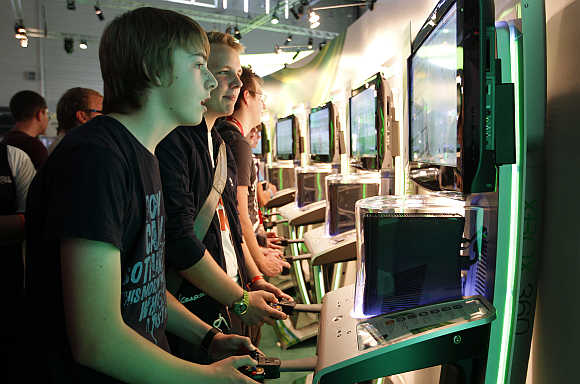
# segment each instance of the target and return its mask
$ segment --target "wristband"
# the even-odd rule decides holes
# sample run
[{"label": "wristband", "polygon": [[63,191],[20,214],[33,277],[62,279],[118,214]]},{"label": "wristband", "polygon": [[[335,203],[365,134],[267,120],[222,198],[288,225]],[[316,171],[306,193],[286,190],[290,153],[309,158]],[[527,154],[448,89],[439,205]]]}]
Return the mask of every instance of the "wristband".
[{"label": "wristband", "polygon": [[222,331],[215,327],[213,327],[208,330],[201,343],[201,347],[206,351],[209,351],[209,348],[212,342],[214,337],[219,333]]},{"label": "wristband", "polygon": [[262,275],[257,275],[247,284],[247,288],[249,288],[254,285],[253,284],[259,280],[263,280],[264,278],[264,276]]}]

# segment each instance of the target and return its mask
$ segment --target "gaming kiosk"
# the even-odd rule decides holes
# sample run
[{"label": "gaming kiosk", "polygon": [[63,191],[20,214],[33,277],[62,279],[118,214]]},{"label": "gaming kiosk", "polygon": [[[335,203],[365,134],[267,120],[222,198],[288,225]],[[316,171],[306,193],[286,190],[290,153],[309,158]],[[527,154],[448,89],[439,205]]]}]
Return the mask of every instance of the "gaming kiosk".
[{"label": "gaming kiosk", "polygon": [[511,182],[503,185],[502,172],[516,163],[514,120],[520,113],[514,104],[514,85],[502,83],[502,65],[513,66],[513,61],[500,62],[496,56],[496,35],[493,1],[441,0],[431,13],[412,44],[412,53],[408,60],[409,136],[409,178],[422,187],[422,195],[370,197],[356,202],[356,283],[327,293],[323,299],[314,374],[306,380],[313,383],[354,383],[406,372],[405,383],[415,383],[412,371],[441,365],[440,373],[434,382],[447,383],[496,383],[498,371],[492,350],[504,347],[496,340],[490,341],[495,318],[506,316],[518,308],[504,305],[503,301],[513,293],[502,288],[502,282],[516,279],[516,269],[504,268],[510,257],[510,240],[502,240],[510,231],[501,215],[509,215],[509,202],[520,193]]}]

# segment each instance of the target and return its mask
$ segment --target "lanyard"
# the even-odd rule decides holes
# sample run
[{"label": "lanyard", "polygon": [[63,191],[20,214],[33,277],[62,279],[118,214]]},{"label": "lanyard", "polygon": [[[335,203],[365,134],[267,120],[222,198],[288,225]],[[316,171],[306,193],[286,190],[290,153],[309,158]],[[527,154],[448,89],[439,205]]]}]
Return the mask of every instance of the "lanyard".
[{"label": "lanyard", "polygon": [[239,129],[242,135],[243,136],[244,136],[244,132],[242,124],[235,118],[231,116],[228,116],[226,119],[226,120],[231,122],[236,125]]}]

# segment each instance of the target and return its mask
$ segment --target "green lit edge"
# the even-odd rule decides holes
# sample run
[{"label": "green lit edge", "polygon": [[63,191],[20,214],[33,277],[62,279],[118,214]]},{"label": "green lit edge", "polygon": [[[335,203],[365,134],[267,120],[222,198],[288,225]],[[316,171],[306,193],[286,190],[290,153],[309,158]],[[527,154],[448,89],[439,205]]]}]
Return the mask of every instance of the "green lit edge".
[{"label": "green lit edge", "polygon": [[504,311],[504,321],[502,325],[502,345],[500,355],[500,368],[502,368],[504,383],[509,381],[514,332],[518,302],[515,297],[518,293],[518,281],[520,260],[521,240],[520,235],[522,227],[521,206],[524,198],[522,188],[524,175],[525,151],[522,141],[522,135],[520,113],[520,81],[518,72],[519,66],[519,46],[520,42],[516,37],[513,25],[510,25],[510,38],[514,43],[510,45],[511,67],[511,80],[514,84],[515,133],[516,153],[516,164],[511,165],[511,177],[512,181],[511,190],[510,243],[508,258],[507,290],[513,294],[507,296]]}]

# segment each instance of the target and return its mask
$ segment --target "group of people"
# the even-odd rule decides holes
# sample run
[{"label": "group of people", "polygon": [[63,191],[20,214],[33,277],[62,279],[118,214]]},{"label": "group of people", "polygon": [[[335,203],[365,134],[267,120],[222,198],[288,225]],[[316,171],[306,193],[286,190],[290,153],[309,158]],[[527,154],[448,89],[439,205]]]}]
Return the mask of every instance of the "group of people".
[{"label": "group of people", "polygon": [[283,259],[277,236],[265,232],[260,223],[258,199],[261,192],[251,151],[259,134],[264,103],[261,78],[240,64],[241,45],[230,35],[219,32],[205,32],[194,20],[172,11],[146,7],[130,11],[114,19],[104,30],[98,51],[105,95],[81,87],[68,90],[58,103],[59,136],[48,152],[33,142],[48,126],[47,106],[41,96],[27,90],[14,96],[10,105],[16,124],[0,144],[0,195],[10,203],[1,213],[1,250],[10,249],[14,257],[26,238],[25,259],[12,257],[25,272],[19,282],[9,282],[20,289],[12,296],[17,313],[3,330],[14,347],[13,359],[24,360],[31,351],[42,367],[29,372],[44,382],[149,382],[252,383],[237,368],[256,363],[246,354],[258,348],[260,325],[287,317],[271,304],[290,297],[267,280],[291,266]]}]

